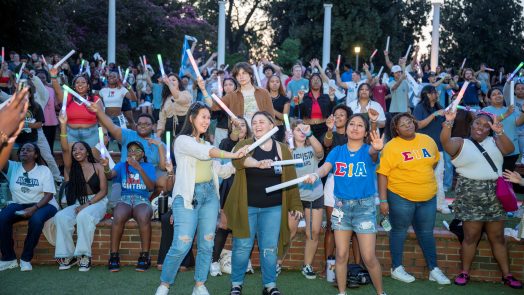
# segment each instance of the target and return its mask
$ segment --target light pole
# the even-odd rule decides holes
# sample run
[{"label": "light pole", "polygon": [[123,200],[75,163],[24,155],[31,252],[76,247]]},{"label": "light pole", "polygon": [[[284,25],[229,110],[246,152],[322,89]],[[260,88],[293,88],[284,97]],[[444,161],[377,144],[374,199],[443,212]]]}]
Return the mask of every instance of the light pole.
[{"label": "light pole", "polygon": [[116,0],[109,0],[108,7],[108,54],[107,59],[108,64],[110,63],[114,63],[116,59]]},{"label": "light pole", "polygon": [[354,46],[354,51],[356,55],[356,60],[355,71],[357,71],[358,73],[359,63],[359,54],[361,50],[362,49],[358,46],[356,46],[355,48]]},{"label": "light pole", "polygon": [[439,43],[439,37],[440,15],[440,8],[444,1],[445,0],[431,0],[433,8],[432,34],[431,50],[430,65],[431,71],[435,71],[438,65]]},{"label": "light pole", "polygon": [[218,31],[218,50],[217,67],[221,66],[221,65],[225,64],[225,1],[220,1],[218,2],[219,6],[219,10]]},{"label": "light pole", "polygon": [[333,4],[324,4],[324,18],[323,37],[323,41],[322,64],[322,68],[324,68],[325,69],[330,59],[330,51],[331,29],[331,15]]}]

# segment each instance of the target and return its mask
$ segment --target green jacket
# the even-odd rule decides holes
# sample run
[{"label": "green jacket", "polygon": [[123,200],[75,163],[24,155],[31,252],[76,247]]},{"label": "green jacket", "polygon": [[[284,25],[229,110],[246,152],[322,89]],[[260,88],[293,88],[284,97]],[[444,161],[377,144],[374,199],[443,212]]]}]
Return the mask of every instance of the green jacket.
[{"label": "green jacket", "polygon": [[[232,231],[233,237],[238,238],[249,238],[250,234],[248,215],[247,186],[245,168],[243,164],[245,158],[233,160],[233,165],[236,169],[235,177],[223,209],[227,217],[228,226]],[[303,211],[298,186],[295,185],[282,190],[282,206],[280,232],[278,247],[278,255],[283,254],[285,249],[289,248],[290,240],[290,232],[288,224],[288,211]],[[297,174],[293,165],[286,165],[281,167],[283,168],[281,180],[284,182],[297,178]],[[282,160],[286,160],[293,159],[287,145],[277,142],[281,149],[282,156]],[[251,145],[254,141],[253,139],[248,139],[238,143],[233,150],[235,151],[246,145]]]}]

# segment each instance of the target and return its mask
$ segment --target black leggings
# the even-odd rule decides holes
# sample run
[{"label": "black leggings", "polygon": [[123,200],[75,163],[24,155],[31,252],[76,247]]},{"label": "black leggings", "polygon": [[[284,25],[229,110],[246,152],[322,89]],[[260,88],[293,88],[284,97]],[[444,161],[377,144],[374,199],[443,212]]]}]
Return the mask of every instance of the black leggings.
[{"label": "black leggings", "polygon": [[[169,249],[172,243],[173,237],[173,230],[174,232],[173,226],[170,222],[170,218],[172,214],[171,209],[166,213],[161,215],[161,230],[162,232],[160,244],[160,248],[158,254],[157,264],[162,264]],[[192,249],[193,245],[186,256],[180,265],[187,268],[191,267],[195,265],[195,261]]]}]

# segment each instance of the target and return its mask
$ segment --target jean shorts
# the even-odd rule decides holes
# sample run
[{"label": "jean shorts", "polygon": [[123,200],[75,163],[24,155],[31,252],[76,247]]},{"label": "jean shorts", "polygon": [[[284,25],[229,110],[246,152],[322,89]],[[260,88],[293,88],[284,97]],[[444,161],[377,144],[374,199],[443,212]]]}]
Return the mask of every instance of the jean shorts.
[{"label": "jean shorts", "polygon": [[93,125],[92,127],[86,128],[82,128],[74,129],[68,126],[67,129],[67,138],[69,143],[74,143],[79,141],[83,141],[87,143],[91,148],[95,147],[99,140],[98,137],[98,125]]},{"label": "jean shorts", "polygon": [[135,207],[142,204],[146,204],[151,207],[151,204],[148,198],[140,195],[122,195],[119,201],[117,202],[122,203],[124,203],[132,207]]},{"label": "jean shorts", "polygon": [[[362,198],[364,199],[347,200],[336,198],[331,219],[333,230],[354,231],[355,233],[364,234],[376,233],[377,231],[376,212],[375,197]],[[341,211],[343,214],[342,218],[337,217],[335,209]]]}]

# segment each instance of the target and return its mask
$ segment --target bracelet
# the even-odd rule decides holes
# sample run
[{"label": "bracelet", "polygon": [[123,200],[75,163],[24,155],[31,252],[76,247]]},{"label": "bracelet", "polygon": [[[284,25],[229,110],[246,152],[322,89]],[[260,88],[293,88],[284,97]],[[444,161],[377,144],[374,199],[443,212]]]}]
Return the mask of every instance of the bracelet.
[{"label": "bracelet", "polygon": [[40,206],[39,208],[38,204],[37,202],[34,206],[38,209],[40,209]]},{"label": "bracelet", "polygon": [[223,159],[224,157],[224,152],[222,149],[220,152],[220,156],[219,157]]},{"label": "bracelet", "polygon": [[67,137],[67,134],[60,134],[60,137]]},{"label": "bracelet", "polygon": [[373,123],[377,123],[378,121],[379,120],[374,120],[370,119],[370,122]]},{"label": "bracelet", "polygon": [[[329,140],[333,139],[333,133],[328,131],[327,133],[326,131],[325,138]],[[331,136],[329,137],[328,138],[328,133],[331,133]]]},{"label": "bracelet", "polygon": [[309,131],[306,135],[305,133],[306,137],[307,138],[308,138],[312,136],[313,135],[312,131]]},{"label": "bracelet", "polygon": [[320,177],[318,173],[315,172],[311,174],[317,177],[317,180],[321,178]]},{"label": "bracelet", "polygon": [[51,75],[50,78],[53,79],[57,79],[58,77],[59,76],[55,76]]},{"label": "bracelet", "polygon": [[167,176],[171,177],[175,175],[174,174],[173,172],[169,172],[168,171]]},{"label": "bracelet", "polygon": [[380,203],[387,203],[388,202],[387,199],[380,199]]},{"label": "bracelet", "polygon": [[502,132],[496,133],[494,133],[498,136],[500,136],[504,134],[504,130],[500,131]]},{"label": "bracelet", "polygon": [[232,134],[238,135],[239,133],[239,131],[235,129],[233,129]]},{"label": "bracelet", "polygon": [[7,134],[0,130],[0,144],[6,143],[9,139],[8,135]]},{"label": "bracelet", "polygon": [[90,205],[92,205],[93,204],[91,200],[88,200],[87,204]]},{"label": "bracelet", "polygon": [[454,123],[454,121],[445,121],[443,124],[444,126],[450,129],[453,127]]},{"label": "bracelet", "polygon": [[505,119],[505,118],[504,114],[502,114],[499,116],[501,121]]},{"label": "bracelet", "polygon": [[109,167],[105,167],[104,170],[105,173],[107,173],[111,172],[111,169]]},{"label": "bracelet", "polygon": [[439,115],[438,111],[435,111],[433,114],[433,116],[438,117]]}]

